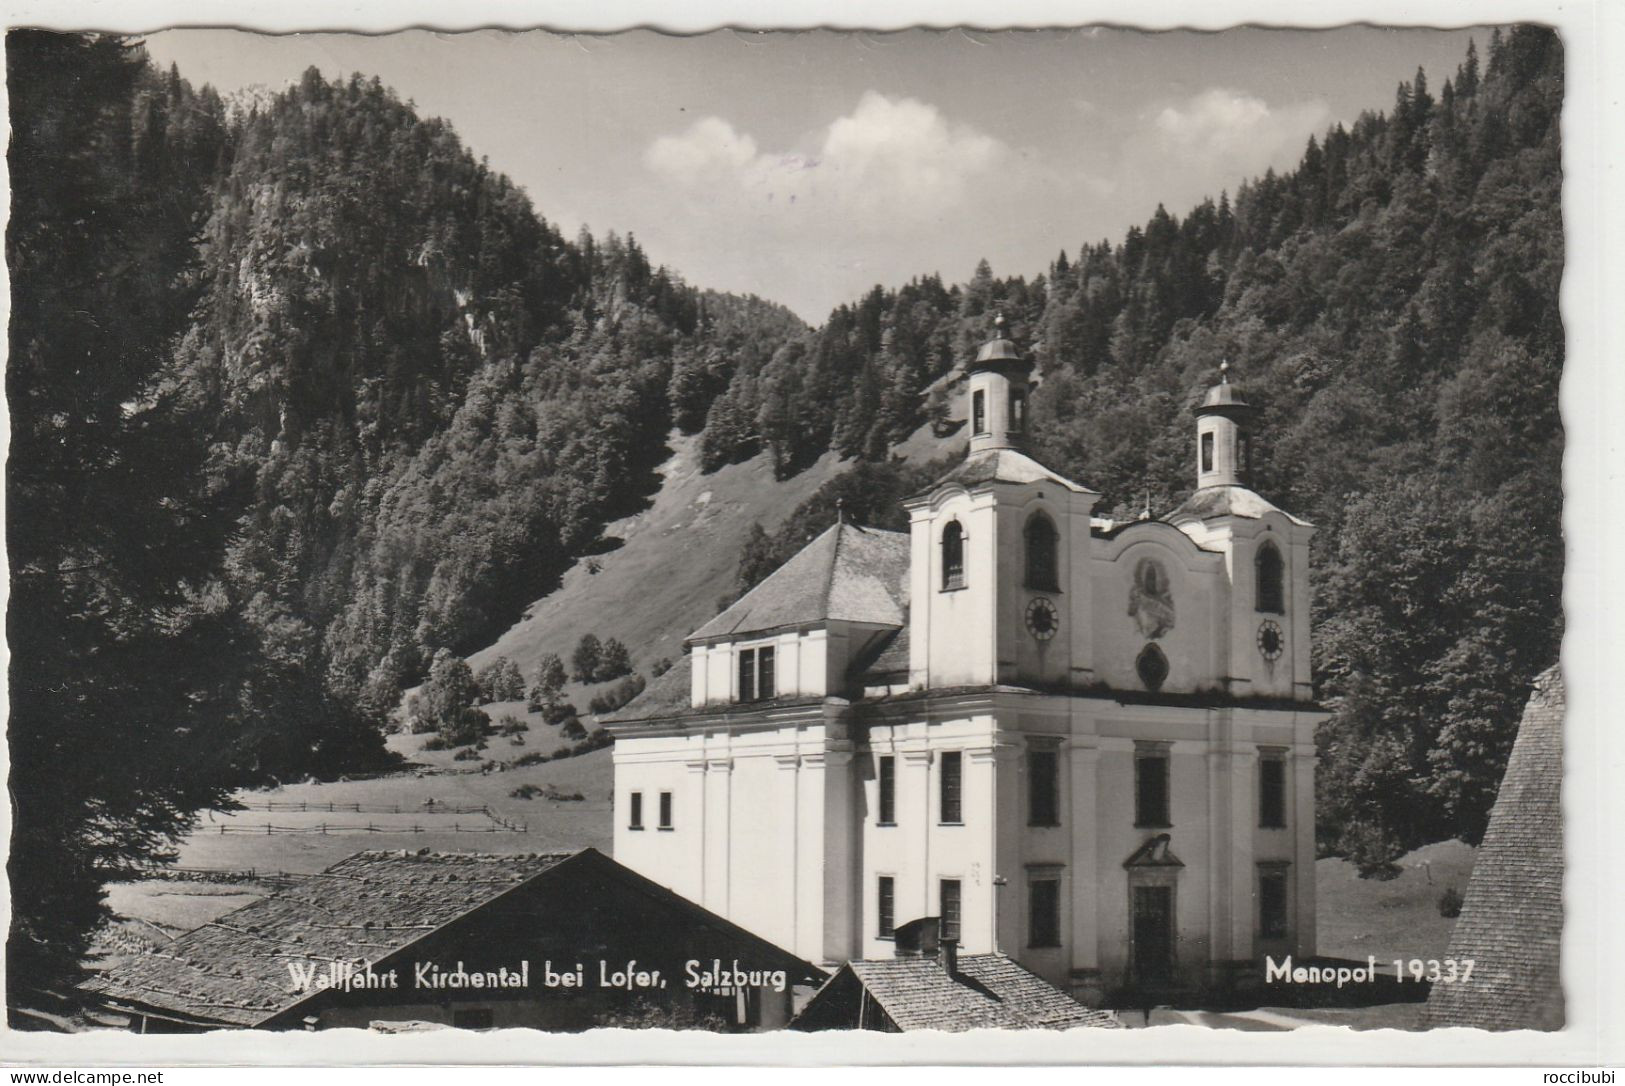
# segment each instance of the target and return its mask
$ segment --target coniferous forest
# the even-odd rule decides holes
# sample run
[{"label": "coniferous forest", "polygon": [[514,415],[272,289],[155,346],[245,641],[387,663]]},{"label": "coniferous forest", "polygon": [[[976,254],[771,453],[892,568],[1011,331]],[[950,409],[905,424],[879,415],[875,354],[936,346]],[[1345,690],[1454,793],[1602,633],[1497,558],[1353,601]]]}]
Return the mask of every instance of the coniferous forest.
[{"label": "coniferous forest", "polygon": [[763,453],[786,478],[833,449],[853,465],[775,535],[756,533],[742,556],[741,588],[764,576],[839,495],[850,513],[879,523],[922,468],[892,461],[891,447],[946,411],[932,385],[987,336],[996,313],[1038,360],[1035,455],[1104,493],[1101,510],[1171,509],[1192,487],[1190,409],[1224,360],[1260,408],[1257,490],[1315,524],[1317,694],[1335,714],[1320,734],[1320,845],[1375,875],[1418,844],[1481,835],[1531,677],[1555,660],[1561,632],[1560,173],[1561,44],[1549,29],[1498,31],[1449,73],[1416,73],[1387,108],[1310,140],[1296,168],[1070,251],[1031,277],[999,277],[984,263],[960,285],[933,275],[867,293],[812,329],[772,302],[698,289],[649,261],[632,236],[563,236],[516,186],[374,79],[306,77],[272,98],[237,104],[158,69],[126,38],[17,31],[7,37],[12,143],[9,517],[13,837],[10,978],[70,975],[103,911],[101,886],[164,854],[194,814],[245,785],[362,770],[382,758],[381,725],[442,649],[462,654],[487,643],[597,542],[603,525],[647,501],[672,428],[699,435],[707,469]]}]

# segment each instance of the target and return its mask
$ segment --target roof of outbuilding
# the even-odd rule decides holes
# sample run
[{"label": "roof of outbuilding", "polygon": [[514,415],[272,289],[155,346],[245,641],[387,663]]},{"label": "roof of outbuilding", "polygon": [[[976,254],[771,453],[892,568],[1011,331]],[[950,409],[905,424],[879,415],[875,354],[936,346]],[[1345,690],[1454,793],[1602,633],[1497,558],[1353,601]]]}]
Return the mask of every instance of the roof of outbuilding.
[{"label": "roof of outbuilding", "polygon": [[836,620],[894,626],[903,625],[907,598],[909,535],[863,527],[841,521],[820,535],[776,571],[724,611],[689,636],[691,641],[761,632],[790,626]]},{"label": "roof of outbuilding", "polygon": [[1294,524],[1310,526],[1308,522],[1280,509],[1247,487],[1232,485],[1219,485],[1199,488],[1177,508],[1161,519],[1175,525],[1188,520],[1203,521],[1225,516],[1259,519],[1271,512],[1280,513]]},{"label": "roof of outbuilding", "polygon": [[1562,804],[1564,683],[1556,665],[1535,680],[1477,857],[1449,946],[1448,957],[1474,959],[1471,983],[1434,984],[1429,995],[1424,1020],[1432,1025],[1491,1029],[1561,1029],[1565,1022],[1560,963],[1564,911],[1562,895],[1564,859]]},{"label": "roof of outbuilding", "polygon": [[331,962],[374,962],[409,945],[464,914],[491,901],[577,854],[573,852],[491,855],[366,851],[350,856],[322,872],[180,936],[163,950],[135,958],[84,984],[86,989],[108,997],[162,1006],[201,1019],[246,1026],[258,1024],[316,994],[291,990],[289,961],[308,961],[320,968]]},{"label": "roof of outbuilding", "polygon": [[991,482],[1014,483],[1052,483],[1077,493],[1096,493],[1089,488],[1058,475],[1022,452],[1014,449],[1002,448],[971,453],[966,459],[922,493],[932,493],[944,485],[956,483],[967,488]]},{"label": "roof of outbuilding", "polygon": [[1001,953],[959,955],[957,976],[950,974],[942,963],[932,957],[853,961],[846,965],[899,1029],[959,1031],[982,1028],[1062,1030],[1079,1027],[1118,1028],[1120,1024],[1111,1012],[1087,1008]]}]

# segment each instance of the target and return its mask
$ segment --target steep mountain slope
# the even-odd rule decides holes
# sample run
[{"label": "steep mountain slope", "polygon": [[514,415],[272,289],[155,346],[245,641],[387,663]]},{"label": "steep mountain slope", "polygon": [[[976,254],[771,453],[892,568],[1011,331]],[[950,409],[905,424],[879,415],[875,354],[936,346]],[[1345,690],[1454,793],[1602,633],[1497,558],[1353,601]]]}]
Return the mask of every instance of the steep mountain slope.
[{"label": "steep mountain slope", "polygon": [[[515,661],[529,677],[543,654],[554,653],[566,660],[583,633],[618,639],[630,649],[635,670],[648,677],[650,665],[661,656],[675,661],[683,651],[683,638],[719,611],[719,601],[734,594],[742,549],[753,524],[771,532],[824,485],[850,466],[829,452],[791,479],[775,480],[771,455],[764,453],[704,475],[700,469],[700,438],[672,435],[672,456],[657,469],[663,482],[649,508],[608,525],[603,536],[608,547],[572,565],[556,589],[529,605],[524,616],[490,645],[469,656],[475,669],[501,655]],[[935,438],[924,426],[897,451],[912,462],[936,459],[960,442],[955,438]],[[594,689],[571,682],[564,696],[584,710]]]}]

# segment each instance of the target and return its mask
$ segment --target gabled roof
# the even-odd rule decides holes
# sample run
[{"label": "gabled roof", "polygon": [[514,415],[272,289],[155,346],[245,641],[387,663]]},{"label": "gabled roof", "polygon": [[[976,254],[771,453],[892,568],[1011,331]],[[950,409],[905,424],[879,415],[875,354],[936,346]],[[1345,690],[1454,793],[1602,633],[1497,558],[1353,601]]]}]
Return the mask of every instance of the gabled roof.
[{"label": "gabled roof", "polygon": [[1001,448],[971,453],[966,459],[917,497],[934,492],[945,485],[956,484],[969,488],[992,482],[1015,483],[1052,483],[1075,493],[1096,493],[1089,488],[1058,475],[1025,454],[1015,449]]},{"label": "gabled roof", "polygon": [[1218,485],[1198,489],[1176,509],[1161,519],[1171,524],[1192,520],[1202,521],[1228,516],[1259,519],[1271,512],[1279,513],[1295,524],[1309,526],[1308,522],[1280,509],[1247,487],[1231,485]]},{"label": "gabled roof", "polygon": [[909,535],[861,527],[841,521],[824,532],[752,590],[690,636],[690,641],[758,633],[789,626],[837,620],[901,627],[905,620],[909,558]]},{"label": "gabled roof", "polygon": [[1447,953],[1451,959],[1471,958],[1476,963],[1470,983],[1434,984],[1423,1017],[1428,1025],[1473,1027],[1483,1029],[1561,1029],[1565,1022],[1560,970],[1563,904],[1564,851],[1562,814],[1564,683],[1556,665],[1535,680],[1474,866]]},{"label": "gabled roof", "polygon": [[331,962],[377,961],[572,857],[573,852],[508,855],[414,854],[370,850],[350,856],[326,870],[184,934],[160,951],[141,955],[84,984],[86,989],[107,997],[157,1005],[200,1019],[243,1026],[255,1025],[316,994],[291,990],[289,962],[307,962],[321,969]]},{"label": "gabled roof", "polygon": [[848,973],[882,1009],[897,1029],[959,1031],[984,1028],[1061,1030],[1081,1027],[1120,1028],[1111,1012],[1089,1009],[1001,953],[959,955],[956,974],[950,974],[939,960],[922,957],[848,962],[809,1003],[802,1014],[813,1015],[820,996],[838,985]]},{"label": "gabled roof", "polygon": [[[287,1023],[309,1001],[333,998],[332,989],[294,990],[289,963],[306,963],[321,974],[333,963],[387,970],[406,953],[421,953],[437,941],[477,938],[470,957],[490,949],[491,934],[470,913],[513,907],[523,911],[526,930],[515,933],[511,916],[500,928],[518,939],[549,937],[563,941],[569,952],[601,951],[604,939],[630,942],[628,952],[649,959],[652,941],[665,940],[684,955],[737,954],[757,968],[785,969],[795,983],[822,980],[826,972],[616,862],[595,849],[507,855],[364,851],[186,934],[164,948],[121,964],[82,987],[112,1002],[151,1008],[203,1025],[270,1026]],[[679,939],[656,929],[662,924],[683,934]]]}]

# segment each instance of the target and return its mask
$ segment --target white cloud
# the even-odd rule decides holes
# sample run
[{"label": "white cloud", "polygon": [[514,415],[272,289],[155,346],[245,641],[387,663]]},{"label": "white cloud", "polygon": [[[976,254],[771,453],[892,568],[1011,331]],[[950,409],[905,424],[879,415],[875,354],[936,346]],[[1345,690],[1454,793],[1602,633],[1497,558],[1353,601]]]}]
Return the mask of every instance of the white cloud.
[{"label": "white cloud", "polygon": [[1164,150],[1186,158],[1199,160],[1192,165],[1215,164],[1250,171],[1281,163],[1285,155],[1294,160],[1309,136],[1325,126],[1329,113],[1326,103],[1316,100],[1274,108],[1251,94],[1214,86],[1177,105],[1169,105],[1156,115],[1154,125]]},{"label": "white cloud", "polygon": [[804,151],[759,149],[754,139],[718,116],[701,119],[680,135],[659,137],[645,152],[644,165],[668,183],[709,204],[724,203],[746,212],[780,221],[788,229],[823,228],[839,224],[848,229],[895,231],[942,219],[964,204],[975,186],[998,170],[1019,169],[1019,162],[1002,142],[971,127],[950,123],[935,106],[910,98],[892,98],[872,91],[865,94],[851,114],[838,118],[810,138]]}]

